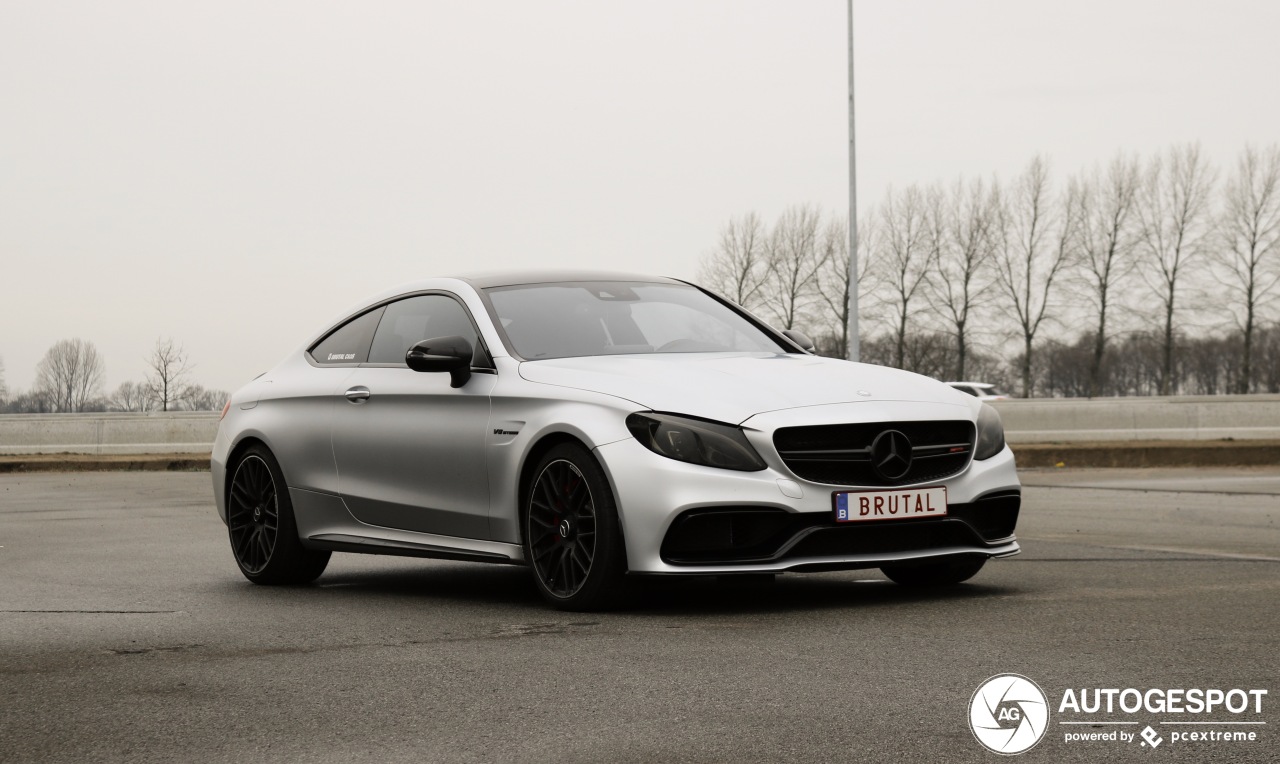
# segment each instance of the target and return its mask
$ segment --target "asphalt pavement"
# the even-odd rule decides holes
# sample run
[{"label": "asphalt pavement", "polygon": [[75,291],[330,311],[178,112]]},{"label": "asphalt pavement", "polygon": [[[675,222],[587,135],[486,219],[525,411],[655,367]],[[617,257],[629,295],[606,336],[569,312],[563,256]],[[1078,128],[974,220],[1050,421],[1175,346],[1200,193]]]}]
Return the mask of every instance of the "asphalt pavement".
[{"label": "asphalt pavement", "polygon": [[[0,761],[595,762],[996,761],[969,729],[969,703],[976,688],[993,675],[1016,671],[1044,688],[1052,713],[1043,742],[1020,757],[1028,761],[1277,761],[1280,696],[1280,480],[1271,469],[1136,471],[1028,471],[1020,533],[1023,555],[989,564],[970,584],[928,592],[898,587],[874,571],[781,576],[775,584],[732,586],[709,580],[647,582],[619,612],[568,615],[545,608],[524,568],[337,554],[317,585],[295,589],[255,587],[238,574],[212,504],[208,473],[0,474]],[[1065,742],[1073,728],[1057,704],[1069,688],[1268,688],[1261,714],[1246,717],[1258,739],[1249,743],[1174,742],[1173,732],[1207,727],[1161,726],[1159,714],[1125,716],[1131,733],[1152,724],[1162,743]]]}]

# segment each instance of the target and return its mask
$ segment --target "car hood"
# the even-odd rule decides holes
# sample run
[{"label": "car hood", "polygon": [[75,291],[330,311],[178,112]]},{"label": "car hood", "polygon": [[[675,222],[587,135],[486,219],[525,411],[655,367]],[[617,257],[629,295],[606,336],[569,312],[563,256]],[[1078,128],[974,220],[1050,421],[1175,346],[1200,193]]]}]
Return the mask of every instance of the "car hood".
[{"label": "car hood", "polygon": [[670,353],[660,354],[600,356],[527,361],[520,364],[520,375],[528,381],[601,393],[623,398],[651,410],[686,414],[737,424],[759,413],[792,408],[872,401],[907,401],[949,403],[969,409],[975,399],[928,377],[886,367],[808,355],[755,353]]}]

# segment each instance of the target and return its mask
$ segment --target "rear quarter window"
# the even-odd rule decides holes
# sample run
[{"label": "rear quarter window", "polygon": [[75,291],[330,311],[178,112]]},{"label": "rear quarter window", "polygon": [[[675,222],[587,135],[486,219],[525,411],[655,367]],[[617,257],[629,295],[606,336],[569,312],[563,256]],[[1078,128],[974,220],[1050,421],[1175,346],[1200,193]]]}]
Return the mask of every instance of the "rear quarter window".
[{"label": "rear quarter window", "polygon": [[310,354],[313,360],[322,365],[357,364],[366,363],[373,336],[385,308],[379,307],[347,322],[334,330],[312,348]]}]

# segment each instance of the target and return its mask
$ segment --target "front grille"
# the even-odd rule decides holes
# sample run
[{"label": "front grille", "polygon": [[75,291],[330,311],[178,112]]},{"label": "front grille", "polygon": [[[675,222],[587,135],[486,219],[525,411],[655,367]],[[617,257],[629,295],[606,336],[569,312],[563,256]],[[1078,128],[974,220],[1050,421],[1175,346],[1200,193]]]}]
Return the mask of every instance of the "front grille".
[{"label": "front grille", "polygon": [[[960,420],[938,421],[883,422],[779,428],[774,435],[774,444],[787,467],[799,477],[813,482],[850,486],[899,486],[940,480],[961,472],[969,464],[974,442],[974,428],[971,422]],[[900,431],[910,440],[912,447],[912,462],[906,473],[897,479],[885,479],[873,468],[870,450],[875,437],[888,430]]]}]

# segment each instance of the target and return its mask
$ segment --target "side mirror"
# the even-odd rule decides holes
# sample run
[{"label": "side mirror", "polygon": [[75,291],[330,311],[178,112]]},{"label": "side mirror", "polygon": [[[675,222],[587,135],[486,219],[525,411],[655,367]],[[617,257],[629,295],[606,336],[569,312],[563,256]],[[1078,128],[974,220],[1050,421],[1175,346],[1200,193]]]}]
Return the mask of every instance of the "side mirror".
[{"label": "side mirror", "polygon": [[815,353],[815,346],[812,340],[808,336],[801,332],[790,329],[784,329],[781,333],[786,337],[805,351],[811,353]]},{"label": "side mirror", "polygon": [[424,340],[416,344],[407,351],[405,361],[409,368],[418,372],[449,372],[451,379],[451,387],[458,388],[465,384],[471,376],[471,365],[473,350],[471,343],[458,335]]}]

